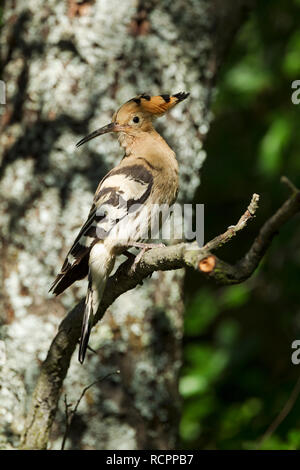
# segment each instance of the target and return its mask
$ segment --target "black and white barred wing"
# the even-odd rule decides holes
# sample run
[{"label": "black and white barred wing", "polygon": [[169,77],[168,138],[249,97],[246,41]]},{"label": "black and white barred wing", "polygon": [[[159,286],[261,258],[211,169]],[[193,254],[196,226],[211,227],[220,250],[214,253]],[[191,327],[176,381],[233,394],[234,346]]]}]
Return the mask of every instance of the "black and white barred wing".
[{"label": "black and white barred wing", "polygon": [[148,217],[144,214],[147,209],[147,202],[153,186],[153,179],[151,173],[142,165],[135,165],[120,166],[114,169],[100,182],[94,198],[94,202],[87,220],[80,231],[67,255],[61,270],[50,289],[57,295],[61,293],[75,281],[84,277],[88,274],[88,268],[89,254],[92,247],[101,240],[105,240],[112,246],[123,246],[131,240],[136,241],[145,237],[148,227]]}]

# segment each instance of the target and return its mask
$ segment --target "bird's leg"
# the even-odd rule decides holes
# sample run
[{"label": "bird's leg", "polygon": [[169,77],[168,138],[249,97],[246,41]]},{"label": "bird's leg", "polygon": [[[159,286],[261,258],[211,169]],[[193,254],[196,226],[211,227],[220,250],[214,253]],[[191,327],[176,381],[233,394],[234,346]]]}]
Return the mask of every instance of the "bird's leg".
[{"label": "bird's leg", "polygon": [[146,251],[153,248],[164,248],[166,245],[162,243],[156,244],[158,243],[150,243],[134,242],[130,242],[126,245],[129,247],[132,247],[146,249]]},{"label": "bird's leg", "polygon": [[133,242],[135,243],[130,243],[126,246],[138,248],[141,248],[141,251],[135,257],[135,258],[134,262],[132,266],[133,271],[135,271],[137,266],[145,252],[153,248],[164,248],[165,246],[166,245],[162,243],[158,244],[145,243],[137,242]]}]

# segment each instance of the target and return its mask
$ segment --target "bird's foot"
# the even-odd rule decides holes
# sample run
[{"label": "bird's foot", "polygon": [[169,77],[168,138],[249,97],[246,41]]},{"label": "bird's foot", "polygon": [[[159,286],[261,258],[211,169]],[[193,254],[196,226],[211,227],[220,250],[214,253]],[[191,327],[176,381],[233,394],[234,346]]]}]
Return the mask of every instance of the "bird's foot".
[{"label": "bird's foot", "polygon": [[128,246],[137,248],[141,248],[141,251],[135,257],[135,259],[132,266],[133,271],[135,271],[141,259],[145,252],[153,248],[164,248],[166,245],[162,243],[158,244],[144,243],[137,242],[135,243],[129,244]]}]

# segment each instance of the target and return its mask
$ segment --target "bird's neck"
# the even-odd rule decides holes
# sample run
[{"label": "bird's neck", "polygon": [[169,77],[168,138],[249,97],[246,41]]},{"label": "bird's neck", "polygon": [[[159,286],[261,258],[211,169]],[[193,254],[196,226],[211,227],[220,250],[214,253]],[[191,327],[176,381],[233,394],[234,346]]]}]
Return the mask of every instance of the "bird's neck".
[{"label": "bird's neck", "polygon": [[125,133],[120,133],[118,140],[121,147],[124,148],[126,157],[135,156],[142,156],[147,157],[148,154],[151,157],[155,156],[157,157],[161,156],[161,157],[165,156],[171,158],[175,158],[175,154],[158,132],[154,128],[150,131],[146,132],[131,133],[133,134]]}]

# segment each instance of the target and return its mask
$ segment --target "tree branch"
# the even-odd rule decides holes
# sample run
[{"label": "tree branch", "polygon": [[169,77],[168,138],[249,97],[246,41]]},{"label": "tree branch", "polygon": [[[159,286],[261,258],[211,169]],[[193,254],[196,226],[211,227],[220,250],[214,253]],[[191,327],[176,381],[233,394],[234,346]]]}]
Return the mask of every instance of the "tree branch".
[{"label": "tree branch", "polygon": [[[300,211],[300,192],[288,181],[288,185],[293,193],[276,212],[273,216],[264,223],[249,250],[241,260],[232,265],[216,257],[214,253],[220,247],[229,242],[236,233],[245,228],[247,222],[253,218],[257,209],[259,196],[254,194],[248,207],[235,226],[229,226],[226,232],[216,237],[201,248],[195,243],[181,243],[162,248],[155,248],[145,253],[134,270],[131,258],[122,264],[108,281],[101,304],[95,317],[95,323],[101,319],[109,306],[122,294],[134,288],[154,272],[178,269],[186,267],[191,267],[200,272],[207,278],[224,285],[236,284],[244,281],[252,275],[272,241],[274,236],[285,223]],[[34,392],[25,430],[22,441],[22,449],[46,449],[48,437],[52,425],[61,391],[61,387],[69,366],[70,360],[79,338],[84,305],[84,298],[68,314],[60,325],[59,330],[50,347],[47,357],[42,366],[40,375]]]}]

